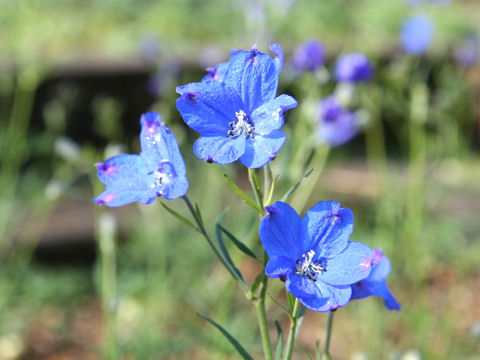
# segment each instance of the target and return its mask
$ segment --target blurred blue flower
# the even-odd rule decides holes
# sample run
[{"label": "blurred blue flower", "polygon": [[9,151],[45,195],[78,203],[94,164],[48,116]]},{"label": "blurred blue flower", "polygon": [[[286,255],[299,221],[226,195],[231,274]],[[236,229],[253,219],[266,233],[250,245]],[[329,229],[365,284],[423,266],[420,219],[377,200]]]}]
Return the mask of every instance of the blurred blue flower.
[{"label": "blurred blue flower", "polygon": [[404,51],[409,54],[422,54],[426,52],[432,40],[434,29],[432,22],[427,18],[420,16],[412,16],[407,18],[402,25],[401,40],[401,44]]},{"label": "blurred blue flower", "polygon": [[366,245],[348,240],[353,230],[353,212],[347,208],[341,208],[339,202],[329,201],[322,201],[313,206],[302,219],[290,205],[282,202],[277,202],[265,208],[267,213],[261,221],[259,232],[261,241],[269,257],[269,261],[265,270],[267,276],[284,280],[287,291],[299,299],[302,304],[311,310],[325,312],[338,308],[347,304],[351,297],[352,289],[351,285],[365,278],[369,275],[373,258],[373,251]]},{"label": "blurred blue flower", "polygon": [[293,57],[293,64],[296,70],[301,71],[314,71],[323,66],[325,59],[325,50],[323,44],[319,41],[315,39],[311,39],[300,46],[296,51]]},{"label": "blurred blue flower", "polygon": [[338,59],[335,66],[335,76],[338,82],[366,82],[371,80],[373,76],[374,72],[373,67],[368,58],[365,54],[361,53],[353,53],[342,56]]},{"label": "blurred blue flower", "polygon": [[384,298],[384,303],[387,309],[400,311],[401,306],[394,297],[387,285],[386,281],[391,269],[391,264],[389,258],[382,253],[381,249],[376,249],[374,252],[374,257],[372,263],[372,268],[368,277],[360,281],[352,286],[352,295],[351,299],[362,299],[371,296],[376,296]]},{"label": "blurred blue flower", "polygon": [[106,190],[93,200],[98,205],[104,204],[111,207],[122,206],[136,201],[146,204],[152,203],[156,197],[162,196],[166,199],[171,200],[185,195],[189,186],[186,176],[185,166],[175,136],[162,121],[159,113],[150,112],[142,115],[140,120],[142,129],[140,134],[141,150],[140,155],[128,154],[120,154],[112,157],[102,163],[95,164],[100,181],[106,185]]},{"label": "blurred blue flower", "polygon": [[274,158],[285,142],[286,136],[280,129],[284,122],[284,111],[296,107],[297,101],[289,95],[276,96],[278,84],[278,75],[281,69],[283,60],[283,51],[277,43],[269,47],[276,56],[274,60],[268,55],[259,51],[254,47],[251,51],[239,50],[232,50],[230,59],[222,81],[204,81],[177,87],[177,91],[181,96],[176,100],[176,105],[186,124],[202,135],[194,143],[194,153],[203,160],[223,165],[239,160],[246,166],[252,168],[262,167]]},{"label": "blurred blue flower", "polygon": [[318,125],[317,136],[320,142],[333,146],[339,146],[351,140],[358,132],[357,117],[355,113],[343,107],[333,95],[320,101],[318,115]]}]

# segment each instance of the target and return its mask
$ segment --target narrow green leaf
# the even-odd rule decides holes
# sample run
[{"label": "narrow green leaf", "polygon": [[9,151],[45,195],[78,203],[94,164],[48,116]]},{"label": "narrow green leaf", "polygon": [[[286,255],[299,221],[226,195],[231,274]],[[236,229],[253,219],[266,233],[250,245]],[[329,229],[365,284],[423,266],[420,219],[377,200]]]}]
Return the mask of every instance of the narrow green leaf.
[{"label": "narrow green leaf", "polygon": [[217,225],[222,232],[231,240],[238,249],[247,255],[257,260],[259,260],[253,252],[253,251],[249,249],[246,245],[239,240],[230,232],[221,225],[217,223]]},{"label": "narrow green leaf", "polygon": [[256,277],[252,283],[250,289],[252,293],[256,293],[255,292],[261,283],[264,277],[266,276],[263,270],[256,276]]},{"label": "narrow green leaf", "polygon": [[277,340],[275,356],[275,360],[281,360],[283,356],[283,351],[282,353],[284,339],[283,338],[283,334],[282,329],[278,320],[275,320],[275,324],[277,331]]},{"label": "narrow green leaf", "polygon": [[292,315],[290,311],[279,302],[269,293],[267,293],[267,294],[271,300],[283,310],[289,318],[292,318]]},{"label": "narrow green leaf", "polygon": [[314,168],[312,168],[293,186],[288,190],[282,198],[281,201],[286,202],[291,196],[295,191],[308,176],[312,173],[313,169]]},{"label": "narrow green leaf", "polygon": [[288,292],[286,292],[287,299],[291,310],[290,312],[291,314],[294,308],[295,298],[292,294],[291,294]]},{"label": "narrow green leaf", "polygon": [[269,200],[269,197],[272,191],[273,183],[274,179],[273,178],[273,174],[272,169],[270,165],[270,163],[269,163],[262,169],[264,169],[263,176],[264,185],[263,192],[264,196],[263,201],[264,205],[268,204],[267,200]]},{"label": "narrow green leaf", "polygon": [[213,320],[206,316],[197,313],[198,316],[207,321],[217,328],[229,341],[235,348],[240,355],[241,355],[244,360],[253,360],[253,358],[237,340],[225,329],[220,325]]},{"label": "narrow green leaf", "polygon": [[274,192],[279,175],[277,175],[273,180],[271,184],[269,193],[267,198],[265,199],[264,204],[266,206],[268,206],[271,202],[273,198]]},{"label": "narrow green leaf", "polygon": [[204,224],[203,217],[202,217],[200,209],[198,203],[195,203],[195,211],[196,211],[198,216],[202,223],[203,224]]},{"label": "narrow green leaf", "polygon": [[183,216],[179,214],[179,213],[172,209],[162,202],[161,201],[161,205],[172,215],[185,224],[189,226],[195,230],[199,232],[201,232],[192,222]]},{"label": "narrow green leaf", "polygon": [[243,199],[249,206],[263,215],[265,212],[264,210],[259,208],[254,199],[253,199],[249,196],[234,183],[228,176],[228,175],[224,174],[224,176],[226,180],[229,185],[239,197]]},{"label": "narrow green leaf", "polygon": [[219,249],[223,256],[227,265],[228,265],[231,271],[239,281],[246,285],[244,278],[239,270],[234,264],[231,258],[223,240],[222,232],[220,228],[220,225],[228,209],[225,209],[218,217],[216,221],[215,232],[218,244],[219,244]]},{"label": "narrow green leaf", "polygon": [[297,317],[297,324],[295,338],[297,338],[305,316],[306,310],[306,309],[304,306],[300,305],[301,307],[299,313]]}]

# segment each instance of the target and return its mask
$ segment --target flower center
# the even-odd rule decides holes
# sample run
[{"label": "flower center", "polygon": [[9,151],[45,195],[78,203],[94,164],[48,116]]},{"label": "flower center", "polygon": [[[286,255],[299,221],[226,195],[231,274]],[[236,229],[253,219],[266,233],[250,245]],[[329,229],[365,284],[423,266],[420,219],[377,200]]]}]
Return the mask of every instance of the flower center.
[{"label": "flower center", "polygon": [[153,188],[166,185],[167,184],[176,176],[175,171],[171,163],[167,160],[162,160],[159,164],[157,168],[158,169],[148,173],[153,175],[154,180],[152,184],[151,183],[151,188]]},{"label": "flower center", "polygon": [[227,134],[232,140],[242,135],[246,135],[250,138],[254,138],[254,132],[255,128],[252,122],[244,111],[242,110],[235,113],[237,120],[229,123],[230,129]]},{"label": "flower center", "polygon": [[296,262],[297,266],[295,272],[298,276],[299,275],[303,276],[312,281],[316,281],[316,276],[326,271],[326,268],[323,267],[319,260],[312,260],[315,253],[312,249],[306,254],[302,255],[303,260],[299,258]]}]

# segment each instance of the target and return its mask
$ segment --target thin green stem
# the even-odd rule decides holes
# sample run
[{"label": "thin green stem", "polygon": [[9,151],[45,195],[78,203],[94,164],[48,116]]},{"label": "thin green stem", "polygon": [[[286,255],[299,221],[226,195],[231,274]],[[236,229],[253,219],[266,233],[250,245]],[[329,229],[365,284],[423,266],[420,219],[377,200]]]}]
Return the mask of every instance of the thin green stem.
[{"label": "thin green stem", "polygon": [[327,331],[324,349],[324,353],[322,359],[323,360],[330,360],[331,358],[329,351],[332,330],[333,318],[335,310],[329,312],[328,320],[327,325]]},{"label": "thin green stem", "polygon": [[[230,268],[226,261],[224,257],[220,252],[215,244],[206,230],[202,220],[198,214],[188,196],[184,195],[182,198],[185,202],[195,221],[201,233],[207,241],[210,246],[216,255],[220,260],[225,267],[235,279],[237,278]],[[247,295],[251,290],[245,284],[240,281],[236,281],[242,288]]]},{"label": "thin green stem", "polygon": [[296,297],[294,304],[290,320],[291,320],[290,325],[289,333],[285,347],[284,358],[286,360],[290,360],[292,356],[294,348],[296,335],[297,331],[297,324],[298,316],[301,306],[301,305],[298,299]]},{"label": "thin green stem", "polygon": [[[268,282],[268,278],[264,274],[260,287],[259,295],[255,304],[260,333],[261,335],[264,354],[266,360],[272,360],[273,356],[266,315],[265,301]],[[258,177],[255,172],[255,169],[248,168],[248,176],[257,204],[260,209],[263,209],[263,197],[261,193],[261,184],[257,181]],[[263,262],[263,272],[265,272],[265,268],[268,260],[268,255],[264,251]]]}]

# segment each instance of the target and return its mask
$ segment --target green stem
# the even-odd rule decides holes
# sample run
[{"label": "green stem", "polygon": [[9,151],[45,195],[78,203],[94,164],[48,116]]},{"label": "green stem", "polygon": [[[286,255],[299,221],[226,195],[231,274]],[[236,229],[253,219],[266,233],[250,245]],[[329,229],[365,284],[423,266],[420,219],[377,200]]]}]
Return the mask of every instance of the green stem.
[{"label": "green stem", "polygon": [[296,297],[294,304],[293,310],[292,310],[290,326],[289,332],[285,348],[284,359],[287,360],[291,359],[293,353],[295,342],[296,335],[297,331],[297,322],[298,316],[301,306],[299,301]]},{"label": "green stem", "polygon": [[[273,356],[266,315],[265,301],[268,279],[266,275],[264,275],[260,288],[259,295],[255,304],[257,316],[264,354],[266,360],[272,360]],[[261,188],[257,182],[258,177],[256,176],[255,169],[248,168],[248,175],[251,186],[254,193],[257,204],[260,209],[263,209],[263,197],[261,193]],[[268,259],[268,255],[264,251],[263,262],[263,271],[265,274],[265,269]]]},{"label": "green stem", "polygon": [[324,349],[324,353],[322,359],[323,360],[330,360],[331,358],[331,354],[330,356],[329,349],[330,345],[332,328],[334,312],[336,311],[330,311],[329,313],[327,325],[327,331]]},{"label": "green stem", "polygon": [[[228,265],[224,257],[220,252],[206,230],[202,220],[196,211],[189,198],[186,194],[182,198],[185,202],[195,221],[201,233],[207,241],[211,248],[222,263],[232,276],[236,279],[236,275],[232,271]],[[236,281],[242,288],[245,292],[247,294],[251,291],[245,284],[240,281]]]}]

